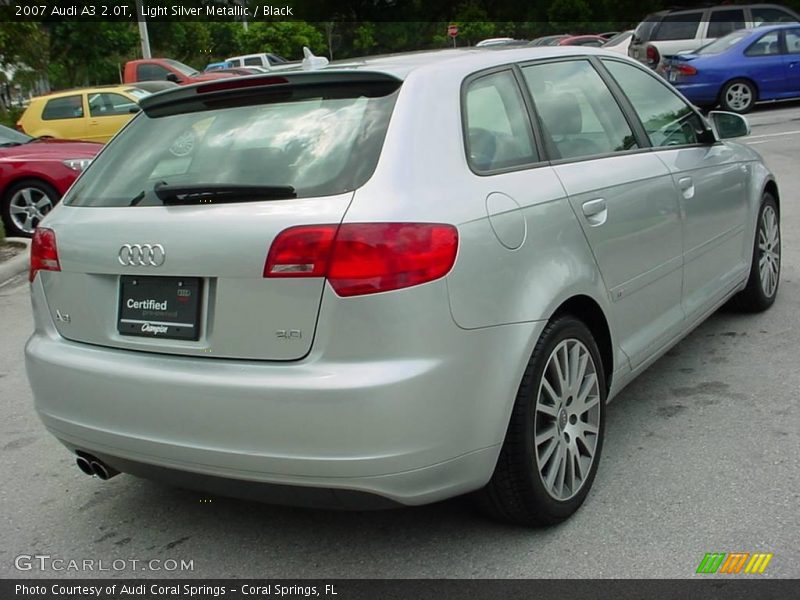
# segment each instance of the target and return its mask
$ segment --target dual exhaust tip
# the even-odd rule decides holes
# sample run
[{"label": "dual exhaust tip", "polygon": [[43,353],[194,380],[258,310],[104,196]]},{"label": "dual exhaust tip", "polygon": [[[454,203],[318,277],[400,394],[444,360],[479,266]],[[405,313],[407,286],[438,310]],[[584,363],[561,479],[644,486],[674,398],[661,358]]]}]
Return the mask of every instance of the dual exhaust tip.
[{"label": "dual exhaust tip", "polygon": [[99,459],[88,454],[82,453],[77,456],[76,463],[79,469],[85,474],[91,476],[95,476],[101,480],[105,481],[119,474],[119,471],[108,465]]}]

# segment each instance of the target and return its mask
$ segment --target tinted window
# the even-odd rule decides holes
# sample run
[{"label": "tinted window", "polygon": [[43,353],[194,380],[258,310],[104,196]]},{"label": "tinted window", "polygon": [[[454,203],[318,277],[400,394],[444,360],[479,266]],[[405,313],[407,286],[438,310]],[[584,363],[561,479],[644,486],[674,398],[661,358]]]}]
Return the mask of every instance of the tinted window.
[{"label": "tinted window", "polygon": [[166,80],[167,76],[170,72],[165,68],[161,66],[153,64],[139,64],[137,67],[137,81],[149,81]]},{"label": "tinted window", "polygon": [[745,27],[744,11],[740,9],[733,9],[729,10],[715,10],[711,14],[706,37],[711,38],[718,38]]},{"label": "tinted window", "polygon": [[765,7],[759,8],[753,8],[751,10],[752,18],[755,26],[774,23],[795,22],[798,20],[786,11],[776,8],[769,8]]},{"label": "tinted window", "polygon": [[603,62],[625,93],[642,123],[653,146],[658,147],[691,144],[698,143],[698,136],[706,129],[700,117],[688,104],[664,84],[657,77],[634,66],[614,61],[603,60]]},{"label": "tinted window", "polygon": [[634,136],[620,108],[604,82],[588,61],[578,60],[534,65],[523,68],[525,79],[533,97],[543,132],[549,138],[551,150],[563,158],[575,158],[629,150],[637,146]]},{"label": "tinted window", "polygon": [[58,98],[47,101],[43,111],[42,120],[51,120],[77,118],[83,117],[83,104],[81,95],[75,95],[66,97]]},{"label": "tinted window", "polygon": [[248,66],[260,66],[262,65],[262,61],[260,57],[252,57],[244,60],[244,64]]},{"label": "tinted window", "polygon": [[138,106],[135,102],[121,95],[113,93],[102,93],[98,94],[89,94],[89,111],[91,117],[102,117],[122,115],[128,115],[137,110]]},{"label": "tinted window", "polygon": [[162,181],[169,185],[200,184],[218,185],[235,184],[293,187],[298,198],[339,194],[360,187],[371,175],[377,162],[397,93],[397,83],[383,83],[363,87],[299,88],[291,92],[277,92],[257,98],[227,99],[222,107],[215,103],[205,109],[193,104],[187,113],[176,106],[161,111],[169,113],[156,117],[141,113],[112,141],[71,191],[65,202],[78,206],[129,206],[136,197],[135,206],[161,205],[153,187]]},{"label": "tinted window", "polygon": [[777,32],[771,32],[764,35],[747,48],[745,52],[746,56],[767,56],[780,54],[779,33]]},{"label": "tinted window", "polygon": [[468,84],[465,96],[465,118],[467,154],[470,165],[477,170],[484,171],[511,167],[538,161],[534,147],[530,125],[520,90],[511,71],[504,71],[475,79]]},{"label": "tinted window", "polygon": [[702,12],[691,12],[665,16],[653,33],[651,39],[655,41],[664,41],[675,40],[694,39],[702,16]]},{"label": "tinted window", "polygon": [[800,54],[800,29],[793,29],[785,32],[785,36],[787,51],[792,54]]}]

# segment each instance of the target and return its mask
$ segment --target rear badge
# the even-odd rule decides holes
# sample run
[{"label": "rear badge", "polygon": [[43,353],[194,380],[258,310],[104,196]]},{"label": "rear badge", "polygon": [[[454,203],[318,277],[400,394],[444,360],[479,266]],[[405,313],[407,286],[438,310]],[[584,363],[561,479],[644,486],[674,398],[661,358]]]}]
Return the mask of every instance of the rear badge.
[{"label": "rear badge", "polygon": [[276,330],[275,334],[277,338],[285,340],[298,340],[302,338],[302,331],[297,329],[293,329],[291,330]]},{"label": "rear badge", "polygon": [[55,317],[57,321],[64,323],[69,323],[71,322],[71,318],[69,314],[65,313],[61,313],[61,311],[56,309],[56,313]]}]

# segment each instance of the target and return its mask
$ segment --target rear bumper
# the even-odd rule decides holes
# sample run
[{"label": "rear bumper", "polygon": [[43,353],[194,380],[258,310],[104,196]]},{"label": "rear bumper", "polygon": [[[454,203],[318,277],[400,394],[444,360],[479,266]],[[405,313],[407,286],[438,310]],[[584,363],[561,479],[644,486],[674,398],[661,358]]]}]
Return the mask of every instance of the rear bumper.
[{"label": "rear bumper", "polygon": [[[224,360],[162,355],[93,346],[65,340],[56,333],[37,278],[32,289],[37,328],[26,347],[26,364],[37,410],[45,426],[68,447],[98,455],[123,472],[153,476],[171,470],[182,474],[175,483],[199,488],[207,478],[366,492],[408,505],[428,503],[477,489],[487,482],[493,470],[519,380],[541,323],[527,323],[467,331],[457,328],[449,314],[444,281],[420,287],[413,293],[429,306],[443,307],[418,314],[412,327],[428,333],[422,337],[394,331],[397,348],[389,349],[391,328],[409,329],[404,321],[370,319],[370,308],[385,302],[403,303],[402,292],[366,303],[348,302],[329,310],[330,320],[320,319],[316,342],[323,348],[356,318],[376,326],[363,336],[383,339],[384,352],[377,356],[369,339],[362,340],[370,360],[313,351],[305,360],[289,363]],[[407,344],[417,345],[413,359]]]}]

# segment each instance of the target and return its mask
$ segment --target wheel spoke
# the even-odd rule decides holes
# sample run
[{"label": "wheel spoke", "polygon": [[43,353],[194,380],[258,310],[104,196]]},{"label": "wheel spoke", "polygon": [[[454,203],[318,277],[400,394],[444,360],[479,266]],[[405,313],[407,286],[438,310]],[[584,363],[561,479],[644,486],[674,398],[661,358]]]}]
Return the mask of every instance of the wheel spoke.
[{"label": "wheel spoke", "polygon": [[557,433],[557,429],[556,425],[553,425],[543,432],[536,435],[535,438],[535,444],[537,448],[547,441],[552,439],[556,437]]},{"label": "wheel spoke", "polygon": [[557,447],[554,458],[550,461],[550,465],[546,481],[545,482],[548,489],[553,490],[555,481],[561,464],[561,459],[563,452],[562,444],[557,441],[556,443]]},{"label": "wheel spoke", "polygon": [[[548,380],[545,373],[542,379],[542,388],[547,394],[551,400],[554,404],[560,399],[560,395],[556,393],[552,386]],[[555,412],[553,412],[551,416],[555,416]]]},{"label": "wheel spoke", "polygon": [[554,438],[539,458],[540,469],[544,469],[554,452],[559,446],[559,440]]}]

